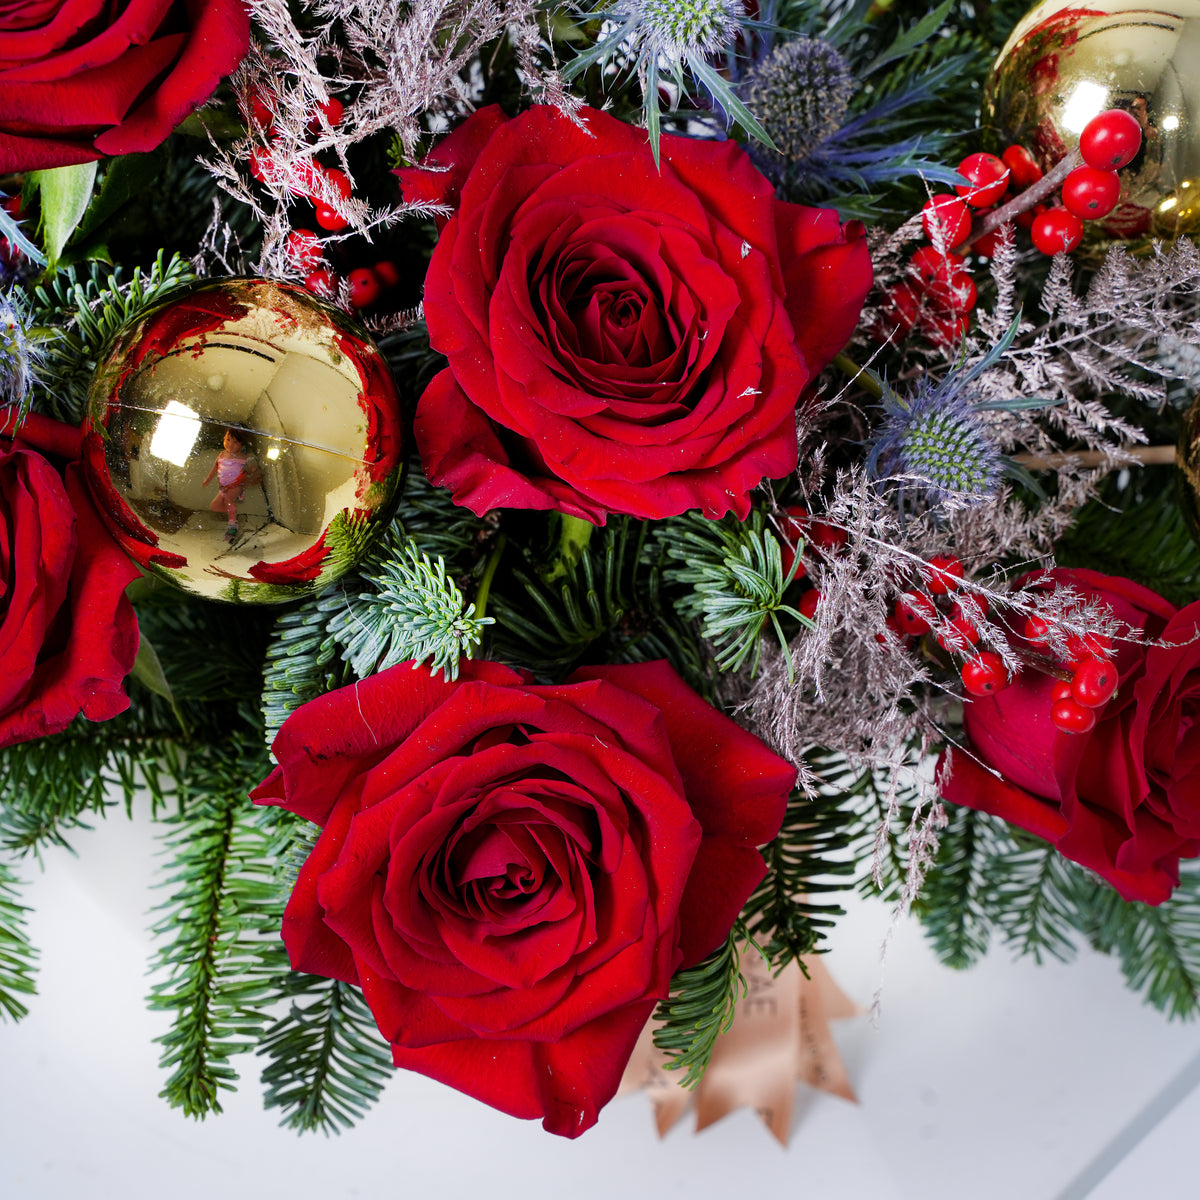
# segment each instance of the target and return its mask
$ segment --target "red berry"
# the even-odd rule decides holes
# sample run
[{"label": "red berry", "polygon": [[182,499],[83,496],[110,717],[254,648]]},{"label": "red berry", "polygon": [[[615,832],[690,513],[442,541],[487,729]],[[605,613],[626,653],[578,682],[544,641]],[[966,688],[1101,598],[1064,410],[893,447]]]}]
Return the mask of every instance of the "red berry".
[{"label": "red berry", "polygon": [[1084,231],[1083,222],[1079,217],[1062,208],[1051,209],[1035,218],[1030,231],[1035,247],[1044,254],[1051,255],[1074,250],[1081,242]]},{"label": "red berry", "polygon": [[[319,106],[317,111],[324,116],[330,127],[334,127],[338,125],[344,114],[344,104],[334,96],[327,101]],[[320,118],[314,114],[308,125],[309,132],[318,133],[321,128]]]},{"label": "red berry", "polygon": [[912,256],[909,262],[908,273],[910,277],[915,276],[915,283],[908,285],[916,290],[926,291],[935,296],[944,294],[949,290],[951,278],[965,265],[965,257],[951,253],[942,253],[932,246],[921,246]]},{"label": "red berry", "polygon": [[834,553],[841,550],[846,544],[848,540],[848,535],[846,531],[836,526],[818,520],[810,522],[809,531],[809,540],[811,544],[826,552]]},{"label": "red berry", "polygon": [[813,588],[805,592],[797,604],[797,610],[801,615],[809,620],[814,620],[817,607],[820,601],[821,595],[819,589]]},{"label": "red berry", "polygon": [[1051,693],[1052,703],[1067,698],[1074,699],[1073,694],[1071,681],[1056,679],[1052,687]]},{"label": "red berry", "polygon": [[1094,709],[1083,707],[1070,697],[1054,701],[1051,706],[1050,717],[1052,722],[1058,730],[1070,734],[1082,734],[1090,731],[1096,725],[1096,713]]},{"label": "red berry", "polygon": [[394,262],[390,260],[382,260],[375,263],[373,268],[382,285],[388,288],[395,287],[399,281],[399,272]]},{"label": "red berry", "polygon": [[316,207],[316,222],[324,229],[331,231],[337,231],[346,227],[349,223],[347,219],[330,206],[318,203]]},{"label": "red berry", "polygon": [[1045,646],[1045,638],[1050,626],[1046,620],[1035,615],[1030,615],[1024,623],[1023,636],[1034,645]]},{"label": "red berry", "polygon": [[1142,129],[1136,118],[1129,112],[1118,109],[1111,109],[1094,117],[1085,127],[1080,137],[1079,148],[1084,161],[1091,167],[1101,170],[1117,170],[1131,162],[1136,156],[1142,145]]},{"label": "red berry", "polygon": [[933,344],[946,348],[953,348],[959,345],[970,328],[970,318],[964,315],[941,316],[934,314],[928,314],[922,320],[921,327]]},{"label": "red berry", "polygon": [[977,627],[965,617],[959,616],[946,620],[935,635],[936,642],[945,650],[964,652],[978,641],[980,636]]},{"label": "red berry", "polygon": [[997,203],[1006,192],[1010,175],[1010,168],[1000,159],[989,153],[976,153],[968,156],[958,165],[957,172],[970,182],[966,185],[956,185],[956,191],[972,208],[985,208]]},{"label": "red berry", "polygon": [[1010,169],[1012,184],[1020,191],[1041,180],[1044,173],[1031,152],[1021,145],[1010,145],[1001,156],[1002,161]]},{"label": "red berry", "polygon": [[1118,674],[1115,664],[1105,659],[1086,659],[1075,669],[1071,685],[1073,699],[1082,706],[1094,709],[1103,707],[1117,690]]},{"label": "red berry", "polygon": [[983,651],[963,664],[961,674],[965,688],[971,695],[979,697],[986,696],[1002,690],[1009,685],[1010,679],[1000,656],[991,651]]},{"label": "red berry", "polygon": [[349,199],[352,192],[351,182],[346,174],[337,168],[321,168],[321,172],[326,180],[331,183],[343,199]]},{"label": "red berry", "polygon": [[275,115],[272,107],[261,94],[256,92],[250,96],[250,109],[252,117],[264,131],[271,132]]},{"label": "red berry", "polygon": [[325,268],[318,268],[307,275],[304,285],[307,289],[321,296],[332,297],[336,295],[340,286],[340,279],[336,274]]},{"label": "red berry", "polygon": [[938,611],[930,596],[917,592],[905,592],[897,599],[894,606],[893,619],[897,627],[906,635],[919,636],[929,631],[938,616]]},{"label": "red berry", "polygon": [[1039,203],[1030,210],[1025,210],[1014,215],[1014,223],[1020,228],[1029,230],[1038,216],[1048,211],[1048,206]]},{"label": "red berry", "polygon": [[[970,249],[973,254],[988,258],[993,257],[1001,238],[1003,226],[1000,226],[974,241]],[[981,219],[989,216],[994,210],[982,210],[976,215]]]},{"label": "red berry", "polygon": [[249,156],[249,167],[251,175],[260,182],[266,184],[271,180],[276,170],[273,154],[271,148],[257,145],[251,149]]},{"label": "red berry", "polygon": [[[898,328],[901,337],[909,332],[920,315],[921,301],[916,291],[908,284],[902,283],[885,292],[884,305],[890,324]],[[887,334],[893,332],[889,327]]]},{"label": "red berry", "polygon": [[1116,206],[1120,193],[1121,185],[1119,177],[1115,171],[1104,171],[1088,166],[1082,166],[1070,172],[1062,187],[1062,198],[1064,206],[1067,210],[1083,220],[1095,220],[1107,216]]},{"label": "red berry", "polygon": [[927,585],[930,592],[937,594],[945,594],[958,589],[958,581],[964,577],[964,569],[962,563],[955,558],[946,556],[935,556],[930,559],[924,572],[928,581]]},{"label": "red berry", "polygon": [[969,236],[972,220],[968,206],[954,195],[940,194],[932,197],[923,207],[922,216],[925,233],[936,246],[941,242],[946,250],[961,243]]},{"label": "red berry", "polygon": [[289,261],[297,270],[308,272],[315,270],[323,260],[322,242],[315,232],[307,229],[297,229],[289,233],[285,246]]},{"label": "red berry", "polygon": [[1089,633],[1081,636],[1071,635],[1066,640],[1067,659],[1074,667],[1088,659],[1105,659],[1112,647],[1112,640],[1104,635]]},{"label": "red berry", "polygon": [[970,312],[975,307],[977,300],[977,289],[971,274],[965,271],[959,271],[951,279],[947,299],[948,306],[953,313],[960,315]]},{"label": "red berry", "polygon": [[[808,512],[803,506],[791,506],[784,509],[778,528],[783,574],[786,579],[796,559],[796,551],[806,536]],[[807,573],[804,565],[801,561],[796,567],[795,579],[802,579]]]},{"label": "red berry", "polygon": [[353,306],[360,309],[373,304],[379,297],[382,290],[378,279],[370,268],[358,268],[349,272],[347,279],[350,289],[350,301]]}]

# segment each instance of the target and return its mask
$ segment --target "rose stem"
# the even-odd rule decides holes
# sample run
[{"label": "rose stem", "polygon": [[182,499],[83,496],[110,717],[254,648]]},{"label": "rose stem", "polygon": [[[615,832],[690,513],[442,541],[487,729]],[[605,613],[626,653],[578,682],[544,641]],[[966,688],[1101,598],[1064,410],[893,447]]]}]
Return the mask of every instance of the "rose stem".
[{"label": "rose stem", "polygon": [[[1065,452],[1045,455],[1026,453],[1013,456],[1013,461],[1031,470],[1053,470],[1068,465],[1090,468],[1101,466],[1112,461],[1104,451],[1088,450],[1090,451]],[[1176,462],[1176,447],[1168,445],[1158,446],[1143,446],[1123,448],[1124,453],[1129,454],[1139,466],[1172,465]]]},{"label": "rose stem", "polygon": [[884,394],[878,382],[866,369],[859,366],[844,353],[839,353],[833,360],[833,365],[843,372],[851,381],[859,381],[862,387],[877,400],[882,400]]},{"label": "rose stem", "polygon": [[1053,193],[1073,170],[1083,162],[1078,148],[1071,151],[1048,173],[1040,180],[1023,191],[1006,204],[972,226],[971,237],[952,249],[955,254],[965,254],[975,242],[993,232],[1002,225],[1011,221],[1020,213],[1030,210],[1043,199]]},{"label": "rose stem", "polygon": [[476,621],[481,620],[486,614],[486,608],[491,584],[498,567],[506,542],[505,534],[499,534],[494,547],[488,560],[477,590],[474,603]]}]

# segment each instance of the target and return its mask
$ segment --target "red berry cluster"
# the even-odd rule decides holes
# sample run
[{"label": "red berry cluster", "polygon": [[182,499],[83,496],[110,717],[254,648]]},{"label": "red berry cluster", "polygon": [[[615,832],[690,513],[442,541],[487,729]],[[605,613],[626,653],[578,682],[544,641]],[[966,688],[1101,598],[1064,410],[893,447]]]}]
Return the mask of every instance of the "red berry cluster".
[{"label": "red berry cluster", "polygon": [[973,696],[990,695],[1008,686],[1010,678],[1001,658],[995,652],[977,649],[980,633],[977,622],[988,612],[988,601],[981,595],[966,592],[959,595],[963,571],[962,563],[954,557],[936,556],[929,560],[925,572],[925,590],[904,592],[895,602],[888,626],[903,636],[917,638],[933,633],[934,640],[943,651],[964,656],[960,672],[966,690]]},{"label": "red berry cluster", "polygon": [[[1070,672],[1069,677],[1059,678],[1052,689],[1050,717],[1052,722],[1060,731],[1073,734],[1086,733],[1095,726],[1098,713],[1116,693],[1118,682],[1117,666],[1109,657],[1112,647],[1111,640],[1100,635],[1089,634],[1067,638],[1066,661],[1055,669],[1063,673]],[[1025,621],[1024,636],[1033,646],[1047,648],[1048,623],[1040,617],[1032,616]]]},{"label": "red berry cluster", "polygon": [[[7,267],[13,266],[21,260],[23,256],[20,250],[5,237],[0,237],[0,265]],[[21,220],[21,196],[17,194],[5,198],[0,202],[0,206],[15,220]]]},{"label": "red berry cluster", "polygon": [[[250,154],[250,171],[263,184],[287,180],[288,191],[312,201],[315,212],[315,224],[329,232],[338,232],[348,225],[348,218],[326,201],[332,192],[346,201],[352,196],[350,179],[339,169],[315,163],[297,173],[280,162],[273,146],[255,148]],[[288,234],[286,253],[291,264],[305,275],[305,287],[319,295],[332,298],[340,291],[342,279],[325,261],[326,245],[314,230],[299,227]],[[395,263],[383,259],[373,265],[354,268],[345,275],[351,305],[358,310],[374,305],[386,291],[396,286],[399,276]],[[342,120],[345,110],[340,100],[331,97],[312,117],[308,125],[309,133],[318,134],[325,122],[331,129]],[[272,136],[274,113],[260,97],[252,101],[253,118]]]},{"label": "red berry cluster", "polygon": [[[811,517],[805,506],[793,505],[784,508],[778,526],[782,565],[785,578],[791,570],[801,544],[821,554],[832,555],[841,551],[847,543],[848,535],[843,529]],[[811,585],[796,602],[796,611],[809,620],[814,619],[821,592]],[[796,566],[793,583],[804,579],[808,574],[802,559]]]}]

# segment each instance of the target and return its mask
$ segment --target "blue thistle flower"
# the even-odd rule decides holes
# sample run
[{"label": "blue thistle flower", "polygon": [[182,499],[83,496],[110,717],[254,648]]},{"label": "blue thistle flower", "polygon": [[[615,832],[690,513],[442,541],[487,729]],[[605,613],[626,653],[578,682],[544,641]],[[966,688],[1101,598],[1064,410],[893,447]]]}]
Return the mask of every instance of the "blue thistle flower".
[{"label": "blue thistle flower", "polygon": [[1020,397],[1005,401],[980,401],[972,398],[971,384],[1002,357],[1016,336],[1021,318],[1017,316],[1001,340],[981,359],[967,370],[960,363],[938,382],[923,378],[910,395],[899,396],[884,380],[880,380],[885,415],[870,445],[866,464],[869,474],[878,481],[896,480],[903,494],[915,491],[932,505],[970,505],[985,502],[997,493],[1003,476],[1019,478],[1028,486],[1033,481],[1026,471],[1000,454],[979,414],[989,410],[1045,407],[1050,401]]},{"label": "blue thistle flower", "polygon": [[0,294],[0,406],[21,405],[27,396],[32,382],[32,353],[19,312],[9,296]]},{"label": "blue thistle flower", "polygon": [[856,87],[854,76],[845,58],[835,45],[822,39],[802,37],[780,45],[747,73],[742,84],[742,95],[776,145],[779,154],[769,156],[774,160],[799,162],[840,129],[845,122]]}]

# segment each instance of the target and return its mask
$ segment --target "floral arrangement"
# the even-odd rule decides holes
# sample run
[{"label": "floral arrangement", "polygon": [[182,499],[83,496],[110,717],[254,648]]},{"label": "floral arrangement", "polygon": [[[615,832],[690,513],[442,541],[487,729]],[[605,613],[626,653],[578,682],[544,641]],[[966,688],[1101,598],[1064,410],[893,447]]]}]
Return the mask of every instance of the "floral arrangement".
[{"label": "floral arrangement", "polygon": [[[0,13],[0,388],[0,1015],[20,1019],[37,980],[18,890],[24,862],[115,804],[149,804],[165,832],[169,890],[150,1005],[169,1013],[163,1097],[193,1117],[217,1111],[246,1051],[264,1055],[265,1100],[296,1130],[339,1130],[364,1115],[394,1067],[418,1071],[570,1138],[596,1123],[645,1032],[689,1086],[702,1077],[751,971],[808,970],[854,886],[921,920],[944,961],[966,967],[996,938],[1020,953],[1068,957],[1081,939],[1120,958],[1129,982],[1169,1016],[1195,1016],[1200,983],[1200,551],[1189,527],[1197,482],[1168,464],[1189,461],[1200,346],[1200,255],[1186,232],[1158,241],[1130,235],[1131,176],[1162,132],[1125,104],[1091,113],[1076,141],[1011,140],[981,117],[981,87],[1025,6],[797,0],[632,0],[575,9],[520,0],[240,0],[113,7],[83,20],[73,3],[27,2]],[[120,499],[152,452],[136,432],[97,451],[97,407],[118,335],[164,358],[245,316],[220,281],[262,278],[359,321],[376,344],[340,336],[330,362],[378,354],[358,375],[372,497],[384,517],[373,525],[344,507],[308,546],[253,569],[269,605],[208,600],[159,578],[174,559],[137,522],[196,523],[167,485],[136,511]],[[300,512],[310,497],[272,498],[271,451],[249,466],[254,430],[230,424],[203,481],[228,522],[207,553],[232,554],[247,489]],[[1040,26],[1014,61],[1054,83],[1040,46],[1063,24]],[[312,376],[299,403],[309,415],[332,403]],[[389,472],[403,458],[408,472],[393,500]]]}]

